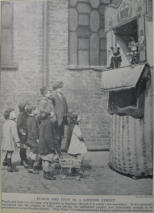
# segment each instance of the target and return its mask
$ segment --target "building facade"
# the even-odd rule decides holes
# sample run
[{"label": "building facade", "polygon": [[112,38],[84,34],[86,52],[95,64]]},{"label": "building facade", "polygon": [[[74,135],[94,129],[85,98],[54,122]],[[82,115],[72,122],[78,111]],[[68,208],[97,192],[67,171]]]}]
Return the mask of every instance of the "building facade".
[{"label": "building facade", "polygon": [[33,0],[17,1],[6,1],[1,4],[2,10],[2,31],[1,72],[0,105],[0,123],[2,126],[3,120],[3,112],[9,106],[13,106],[18,113],[18,103],[25,99],[32,101],[35,105],[40,95],[40,88],[46,85],[50,87],[55,80],[62,80],[64,83],[64,93],[68,101],[69,109],[80,113],[82,118],[81,126],[87,145],[90,150],[103,150],[109,148],[110,140],[110,127],[111,117],[107,112],[107,97],[106,93],[100,90],[101,78],[101,66],[106,64],[107,59],[105,30],[104,19],[106,5],[110,2],[106,0],[59,0],[41,1]]}]

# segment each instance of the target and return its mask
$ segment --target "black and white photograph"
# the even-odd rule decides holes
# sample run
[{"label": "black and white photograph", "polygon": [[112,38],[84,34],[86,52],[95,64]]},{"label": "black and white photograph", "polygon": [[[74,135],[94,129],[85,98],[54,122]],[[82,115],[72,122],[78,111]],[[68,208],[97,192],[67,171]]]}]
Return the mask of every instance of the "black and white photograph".
[{"label": "black and white photograph", "polygon": [[[2,208],[10,208],[7,197],[16,193],[22,200],[22,195],[66,195],[71,197],[75,195],[88,196],[146,196],[152,199],[153,177],[153,33],[152,0],[1,0],[1,32],[0,37],[1,47],[0,63],[1,67],[0,78],[0,135],[1,157],[1,186]],[[150,206],[152,212],[152,202]]]}]

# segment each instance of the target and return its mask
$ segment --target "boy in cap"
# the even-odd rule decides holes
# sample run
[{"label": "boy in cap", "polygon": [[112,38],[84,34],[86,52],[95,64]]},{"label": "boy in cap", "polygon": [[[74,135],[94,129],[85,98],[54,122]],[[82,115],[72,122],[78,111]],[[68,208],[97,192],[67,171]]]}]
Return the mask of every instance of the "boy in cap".
[{"label": "boy in cap", "polygon": [[40,113],[41,121],[39,129],[39,153],[42,160],[43,173],[43,177],[46,179],[50,180],[54,180],[57,178],[55,177],[54,176],[54,167],[53,165],[57,151],[56,149],[57,145],[56,138],[54,121],[52,121],[50,106],[46,103],[44,101],[44,105],[43,103],[42,106]]},{"label": "boy in cap", "polygon": [[42,108],[43,106],[44,108],[44,104],[47,104],[50,111],[52,114],[54,112],[54,108],[52,100],[50,98],[51,94],[50,90],[46,87],[42,87],[40,90],[40,92],[42,96],[42,97],[38,104],[38,111],[40,112]]},{"label": "boy in cap", "polygon": [[67,123],[67,119],[68,107],[66,99],[61,90],[62,86],[63,88],[63,83],[62,81],[58,81],[57,83],[56,81],[52,87],[53,91],[52,90],[52,95],[50,97],[53,102],[55,112],[56,116],[56,117],[57,135],[59,139],[58,140],[58,150],[59,156],[61,153],[61,143],[64,136],[64,127]]}]

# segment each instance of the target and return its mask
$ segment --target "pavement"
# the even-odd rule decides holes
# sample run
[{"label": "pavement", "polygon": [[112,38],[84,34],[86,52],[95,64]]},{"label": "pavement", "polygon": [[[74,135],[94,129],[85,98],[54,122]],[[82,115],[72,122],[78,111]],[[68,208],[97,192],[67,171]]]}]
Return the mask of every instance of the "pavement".
[{"label": "pavement", "polygon": [[95,153],[88,153],[85,159],[88,162],[90,162],[91,168],[86,170],[85,171],[84,177],[79,180],[77,177],[67,177],[65,178],[63,174],[56,175],[57,180],[47,180],[43,178],[43,172],[41,171],[37,174],[31,174],[22,166],[18,166],[19,171],[16,173],[8,173],[6,168],[2,168],[2,192],[17,193],[27,193],[50,194],[83,195],[152,195],[152,178],[139,179],[135,180],[127,176],[122,175],[114,171],[108,167],[108,152],[97,152]]}]

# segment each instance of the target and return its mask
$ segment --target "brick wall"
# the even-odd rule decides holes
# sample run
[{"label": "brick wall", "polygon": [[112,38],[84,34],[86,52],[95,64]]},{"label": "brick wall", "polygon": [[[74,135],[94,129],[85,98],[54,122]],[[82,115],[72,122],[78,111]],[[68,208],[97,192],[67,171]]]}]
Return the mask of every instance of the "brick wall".
[{"label": "brick wall", "polygon": [[70,71],[67,66],[68,62],[68,0],[52,0],[49,5],[49,9],[48,13],[49,19],[48,21],[49,25],[48,31],[49,51],[49,80],[50,78],[49,85],[52,85],[53,80],[60,80],[64,81],[64,93],[68,101],[69,109],[81,113],[81,117],[82,119],[81,124],[83,133],[85,138],[87,142],[88,148],[92,149],[96,149],[109,147],[110,137],[110,118],[107,112],[107,95],[100,92],[100,85],[101,73],[96,72],[91,70],[79,70]]},{"label": "brick wall", "polygon": [[[68,70],[68,0],[53,0],[48,2],[48,17],[47,28],[48,44],[47,48],[48,52],[48,82],[50,87],[55,80],[60,80],[64,81],[64,93],[68,101],[69,109],[73,110],[80,113],[82,118],[81,125],[84,136],[88,146],[88,148],[93,149],[105,148],[109,147],[110,137],[110,118],[107,112],[107,95],[102,93],[100,90],[101,73],[90,70],[72,71]],[[7,106],[10,105],[16,108],[18,102],[24,98],[29,99],[35,102],[39,95],[39,89],[42,85],[42,59],[43,45],[42,47],[43,24],[42,20],[43,2],[30,0],[32,1],[14,1],[14,57],[19,69],[15,71],[3,71],[1,77],[2,84],[1,85],[0,98],[1,102],[0,106],[1,122],[2,120],[2,113]]]},{"label": "brick wall", "polygon": [[11,106],[17,110],[17,104],[24,99],[31,99],[34,103],[39,94],[39,89],[41,84],[42,72],[41,68],[42,64],[42,3],[37,1],[14,1],[13,4],[13,20],[13,53],[14,61],[17,65],[17,70],[3,70],[1,73],[0,103],[0,125],[3,121],[3,111],[9,106]]},{"label": "brick wall", "polygon": [[100,81],[101,73],[98,73],[91,70],[86,70],[88,71],[82,70],[84,71],[78,72],[79,71],[69,73],[68,77],[66,78],[71,80],[69,80],[69,84],[67,87],[67,97],[69,104],[70,108],[80,113],[82,118],[81,122],[81,126],[86,140],[89,148],[92,149],[106,148],[109,146],[110,136],[110,118],[107,112],[107,95],[102,93],[100,90]]}]

